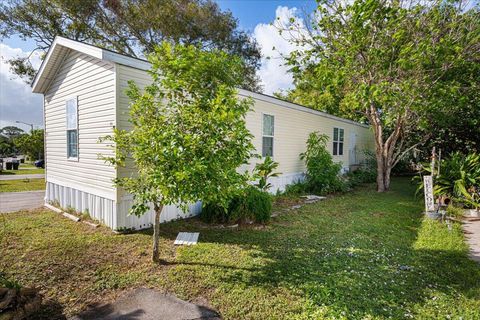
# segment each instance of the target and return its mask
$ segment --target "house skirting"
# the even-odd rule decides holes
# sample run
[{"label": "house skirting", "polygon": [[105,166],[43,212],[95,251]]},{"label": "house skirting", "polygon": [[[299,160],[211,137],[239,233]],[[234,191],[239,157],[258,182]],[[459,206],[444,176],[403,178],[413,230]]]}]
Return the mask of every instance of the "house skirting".
[{"label": "house skirting", "polygon": [[[60,184],[47,181],[46,198],[46,202],[55,205],[57,205],[64,209],[71,208],[80,213],[88,213],[91,218],[99,221],[114,230],[131,229],[144,229],[152,226],[154,219],[154,213],[153,208],[140,217],[128,214],[133,202],[132,196],[123,196],[119,202],[114,200],[66,186]],[[196,203],[189,205],[185,212],[175,205],[165,206],[162,212],[161,219],[161,223],[191,217],[200,214],[202,205],[200,201]],[[278,177],[271,178],[269,181],[272,185],[270,192],[284,191],[287,185],[300,181],[304,179],[304,173],[294,173],[290,174],[284,174]]]},{"label": "house skirting", "polygon": [[117,228],[116,206],[115,201],[104,197],[89,193],[69,187],[47,181],[46,190],[46,202],[55,205],[57,205],[64,209],[71,208],[80,213],[88,213],[92,219],[98,220],[113,229]]}]

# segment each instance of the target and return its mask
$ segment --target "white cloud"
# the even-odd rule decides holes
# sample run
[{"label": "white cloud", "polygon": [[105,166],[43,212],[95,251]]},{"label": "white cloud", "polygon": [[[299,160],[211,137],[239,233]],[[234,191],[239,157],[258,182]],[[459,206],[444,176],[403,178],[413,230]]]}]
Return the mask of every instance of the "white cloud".
[{"label": "white cloud", "polygon": [[[10,67],[6,60],[19,56],[24,57],[28,56],[31,52],[25,52],[19,48],[13,48],[3,43],[0,43],[0,128],[9,125],[13,125],[18,126],[25,130],[30,128],[24,125],[15,123],[16,120],[32,123],[36,126],[43,127],[43,120],[42,99],[41,95],[32,93],[30,85],[26,84],[22,79],[15,75],[10,71]],[[40,53],[34,52],[31,58],[32,65],[37,69],[41,62]]]},{"label": "white cloud", "polygon": [[276,10],[276,17],[273,25],[261,23],[256,26],[254,30],[253,35],[261,47],[262,59],[262,64],[259,71],[259,75],[266,94],[271,94],[276,91],[292,88],[293,77],[288,71],[288,67],[284,65],[285,61],[281,55],[287,55],[299,48],[290,42],[298,34],[296,31],[279,33],[279,26],[285,27],[290,25],[290,18],[294,17],[296,26],[304,30],[304,24],[303,20],[297,17],[297,8],[291,8],[278,6]]}]

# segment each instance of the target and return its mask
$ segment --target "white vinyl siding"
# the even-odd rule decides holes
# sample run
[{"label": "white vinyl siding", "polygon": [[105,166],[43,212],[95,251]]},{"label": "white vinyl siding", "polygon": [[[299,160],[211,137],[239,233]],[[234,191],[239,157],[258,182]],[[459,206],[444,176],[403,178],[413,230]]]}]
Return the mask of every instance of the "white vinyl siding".
[{"label": "white vinyl siding", "polygon": [[[115,108],[115,77],[113,64],[75,51],[70,51],[61,63],[45,94],[45,116],[47,167],[47,181],[111,199],[115,199],[116,191],[112,181],[116,176],[116,170],[99,158],[99,154],[106,155],[113,155],[113,150],[108,142],[99,143],[98,139],[112,133],[115,122],[116,113]],[[77,137],[78,161],[68,161],[67,121],[66,102],[73,97],[77,97]]]},{"label": "white vinyl siding", "polygon": [[[304,162],[299,157],[300,153],[304,152],[306,148],[306,142],[309,134],[316,131],[329,137],[327,144],[327,150],[333,151],[333,128],[341,126],[344,128],[344,150],[348,150],[349,138],[349,132],[356,132],[357,136],[356,144],[359,156],[358,162],[362,161],[363,150],[368,149],[373,150],[373,136],[371,130],[364,126],[342,121],[305,111],[280,106],[275,103],[268,101],[269,97],[264,100],[256,98],[253,110],[249,111],[246,117],[246,124],[248,128],[254,136],[253,143],[256,149],[257,153],[261,154],[263,146],[263,114],[275,114],[275,145],[273,149],[274,160],[279,163],[278,171],[285,175],[304,172],[305,170]],[[343,155],[335,156],[334,160],[341,163],[344,168],[349,168],[349,161],[348,152],[343,151]],[[247,169],[252,170],[255,164],[263,160],[254,158],[248,167],[243,167],[240,171]]]},{"label": "white vinyl siding", "polygon": [[[118,95],[117,98],[117,128],[125,130],[129,130],[133,127],[129,120],[129,113],[130,99],[126,93],[129,87],[128,81],[133,81],[141,89],[152,83],[151,76],[146,71],[122,65],[116,64],[116,77],[117,83],[116,83]],[[127,158],[125,167],[120,167],[118,170],[118,177],[124,177],[133,175],[136,171],[132,160]],[[118,199],[121,199],[125,194],[122,189],[118,189]]]}]

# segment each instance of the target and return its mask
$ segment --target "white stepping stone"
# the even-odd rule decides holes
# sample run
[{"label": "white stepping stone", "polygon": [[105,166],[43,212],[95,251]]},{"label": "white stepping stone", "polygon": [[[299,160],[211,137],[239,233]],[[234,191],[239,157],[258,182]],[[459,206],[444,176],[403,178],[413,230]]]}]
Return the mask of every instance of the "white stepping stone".
[{"label": "white stepping stone", "polygon": [[180,232],[177,236],[176,241],[175,239],[174,245],[193,245],[197,244],[199,236],[199,233],[192,233],[184,232]]}]

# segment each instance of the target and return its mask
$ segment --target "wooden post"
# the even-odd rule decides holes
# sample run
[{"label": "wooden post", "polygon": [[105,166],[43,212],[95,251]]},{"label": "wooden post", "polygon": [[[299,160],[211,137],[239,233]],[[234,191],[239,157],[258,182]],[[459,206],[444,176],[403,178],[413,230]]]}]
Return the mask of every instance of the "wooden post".
[{"label": "wooden post", "polygon": [[435,175],[435,162],[436,158],[435,147],[432,148],[431,163],[431,176],[434,177]]},{"label": "wooden post", "polygon": [[425,204],[425,208],[426,214],[435,211],[434,199],[433,192],[433,180],[432,175],[428,175],[423,177],[424,185]]}]

